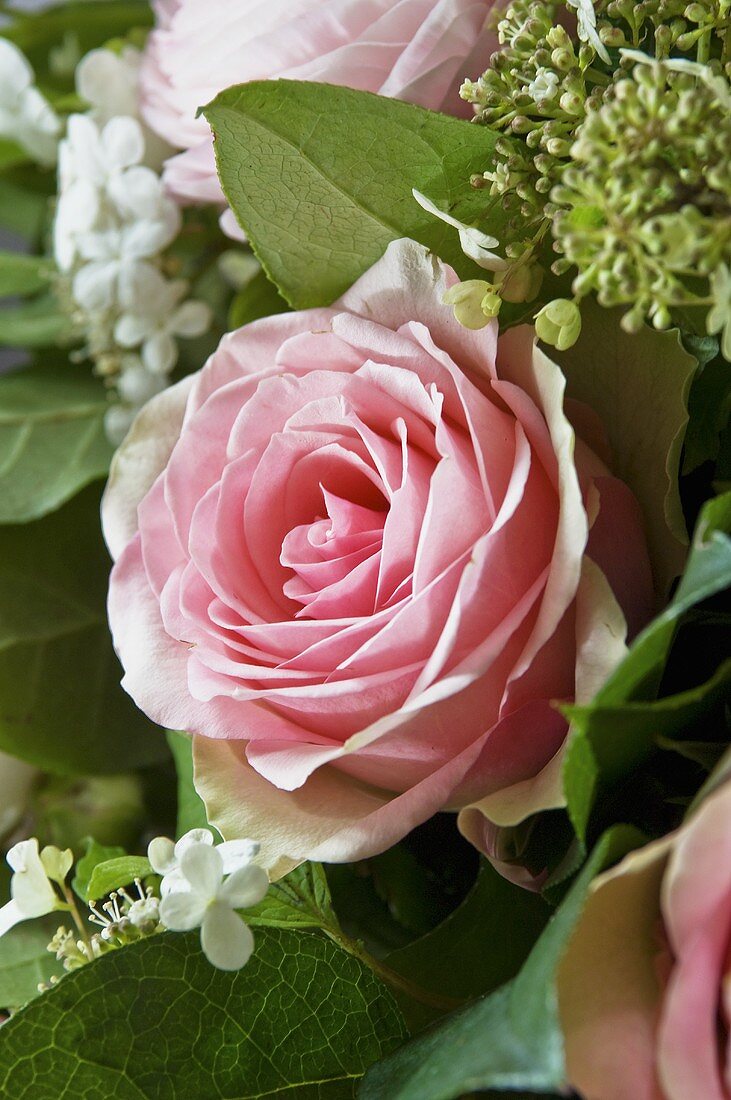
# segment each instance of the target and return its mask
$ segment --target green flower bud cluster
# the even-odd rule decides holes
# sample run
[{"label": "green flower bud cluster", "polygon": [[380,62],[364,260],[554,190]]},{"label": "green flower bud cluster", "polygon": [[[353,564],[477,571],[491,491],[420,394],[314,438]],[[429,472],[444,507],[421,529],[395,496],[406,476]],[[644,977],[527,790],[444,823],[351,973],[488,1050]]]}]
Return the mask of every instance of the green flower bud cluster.
[{"label": "green flower bud cluster", "polygon": [[624,60],[633,66],[622,73],[605,95],[602,105],[590,113],[578,131],[571,153],[573,161],[552,193],[554,247],[566,258],[553,267],[573,266],[579,269],[572,288],[578,299],[593,291],[603,306],[630,305],[622,323],[630,331],[636,331],[648,316],[658,330],[670,325],[674,309],[693,306],[716,306],[712,322],[718,326],[718,299],[713,287],[722,283],[720,268],[731,261],[731,88],[726,78],[687,61],[657,62],[634,55]]},{"label": "green flower bud cluster", "polygon": [[589,71],[595,56],[593,48],[585,43],[575,44],[564,27],[555,23],[557,5],[536,0],[514,0],[498,25],[498,38],[504,48],[492,55],[489,68],[476,82],[466,81],[461,88],[462,97],[475,105],[477,121],[503,133],[496,146],[496,164],[476,184],[490,183],[490,195],[502,195],[506,209],[513,215],[509,228],[527,227],[544,219],[550,192],[570,158],[571,145],[576,128],[600,94],[607,77],[598,71]]},{"label": "green flower bud cluster", "polygon": [[600,13],[597,21],[600,38],[610,48],[641,48],[661,60],[677,54],[690,54],[695,60],[704,63],[715,57],[723,66],[730,60],[727,34],[729,23],[729,0],[611,0],[603,0],[598,6]]},{"label": "green flower bud cluster", "polygon": [[[503,238],[508,259],[529,255],[536,265],[538,245],[549,230],[559,257],[551,267],[556,276],[578,268],[573,284],[573,304],[561,299],[549,304],[560,312],[593,292],[605,306],[630,305],[623,324],[632,332],[648,317],[657,328],[668,327],[676,310],[696,305],[707,309],[707,331],[725,333],[721,345],[731,353],[731,296],[728,285],[731,255],[731,0],[565,0],[578,29],[574,37],[557,19],[562,5],[555,0],[513,0],[497,26],[502,49],[492,56],[489,69],[476,81],[466,81],[461,95],[475,105],[476,121],[499,131],[494,165],[471,182],[500,197],[509,216]],[[477,302],[475,290],[471,294],[472,322],[496,314],[511,282],[507,271],[502,288],[496,284]],[[553,331],[545,313],[541,322],[547,340]],[[565,344],[566,334],[579,328],[563,325],[560,341]]]}]

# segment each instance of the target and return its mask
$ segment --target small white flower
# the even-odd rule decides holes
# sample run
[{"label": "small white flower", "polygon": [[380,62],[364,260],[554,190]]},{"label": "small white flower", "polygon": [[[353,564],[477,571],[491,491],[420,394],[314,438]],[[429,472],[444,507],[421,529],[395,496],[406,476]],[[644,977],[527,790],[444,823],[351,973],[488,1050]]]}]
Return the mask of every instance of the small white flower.
[{"label": "small white flower", "polygon": [[494,238],[473,227],[469,227],[439,209],[427,196],[415,189],[411,189],[414,198],[424,210],[451,226],[458,229],[461,248],[466,255],[472,259],[483,269],[494,271],[504,270],[507,266],[506,261],[491,251],[500,243]]},{"label": "small white flower", "polygon": [[153,895],[133,901],[126,915],[133,926],[139,929],[143,929],[159,922],[159,914],[160,900]]},{"label": "small white flower", "polygon": [[131,46],[125,46],[120,54],[104,48],[95,49],[86,54],[79,62],[76,68],[75,79],[77,94],[91,106],[89,115],[96,123],[103,125],[115,116],[137,116],[139,108],[138,82],[142,56],[140,51]]},{"label": "small white flower", "polygon": [[[187,880],[181,871],[181,861],[184,854],[191,846],[198,844],[214,847],[214,835],[209,829],[197,828],[188,831],[176,842],[162,836],[154,838],[148,846],[148,859],[155,873],[164,877],[160,889],[163,896],[174,889],[188,889]],[[226,841],[218,845],[217,850],[223,861],[223,874],[230,874],[242,867],[248,866],[258,853],[260,847],[257,841],[246,839]]]},{"label": "small white flower", "polygon": [[185,281],[168,281],[155,269],[148,267],[137,271],[133,280],[127,285],[125,298],[122,303],[123,311],[115,325],[115,339],[123,347],[132,348],[141,346],[142,363],[151,374],[166,376],[173,369],[178,357],[176,337],[189,338],[202,335],[211,324],[211,309],[203,302],[192,300],[179,304],[188,289]]},{"label": "small white flower", "polygon": [[32,838],[15,844],[9,851],[6,858],[13,872],[10,888],[11,900],[0,909],[0,937],[19,922],[47,914],[60,907],[59,899],[50,881],[40,854],[37,839]]},{"label": "small white flower", "polygon": [[61,126],[60,120],[46,99],[34,85],[34,72],[23,53],[7,39],[0,37],[0,135],[17,142],[39,163],[50,166],[56,162],[59,134]]},{"label": "small white flower", "polygon": [[592,0],[566,0],[568,6],[576,10],[577,16],[577,29],[580,40],[588,43],[593,47],[599,57],[607,64],[611,64],[610,57],[606,48],[600,38],[596,28],[596,14]]},{"label": "small white flower", "polygon": [[160,904],[160,920],[167,928],[174,931],[187,931],[200,927],[202,950],[213,966],[223,970],[239,970],[250,958],[254,945],[253,934],[235,910],[249,908],[262,900],[268,890],[268,877],[262,868],[251,862],[241,865],[226,878],[221,850],[204,841],[190,843],[182,853],[179,863],[180,874],[186,881],[186,889],[177,889],[164,894]]},{"label": "small white flower", "polygon": [[524,90],[536,103],[553,99],[557,95],[559,78],[557,73],[543,67],[539,67],[533,80],[530,84],[524,87]]},{"label": "small white flower", "polygon": [[148,129],[140,117],[139,77],[143,53],[127,44],[119,53],[106,48],[95,49],[86,54],[77,65],[75,76],[77,94],[90,105],[89,117],[101,126],[116,116],[127,116],[140,121],[145,146],[144,163],[157,170],[172,152],[172,148],[162,139]]}]

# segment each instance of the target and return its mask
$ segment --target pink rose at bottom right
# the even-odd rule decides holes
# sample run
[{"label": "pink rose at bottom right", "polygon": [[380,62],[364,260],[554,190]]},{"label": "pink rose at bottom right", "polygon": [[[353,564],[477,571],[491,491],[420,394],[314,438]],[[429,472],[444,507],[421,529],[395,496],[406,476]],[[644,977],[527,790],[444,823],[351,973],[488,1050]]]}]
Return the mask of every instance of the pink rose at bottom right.
[{"label": "pink rose at bottom right", "polygon": [[627,856],[619,865],[596,879],[559,973],[559,1004],[565,1039],[569,1082],[587,1100],[728,1100],[731,1095],[731,782],[709,796],[678,831]]}]

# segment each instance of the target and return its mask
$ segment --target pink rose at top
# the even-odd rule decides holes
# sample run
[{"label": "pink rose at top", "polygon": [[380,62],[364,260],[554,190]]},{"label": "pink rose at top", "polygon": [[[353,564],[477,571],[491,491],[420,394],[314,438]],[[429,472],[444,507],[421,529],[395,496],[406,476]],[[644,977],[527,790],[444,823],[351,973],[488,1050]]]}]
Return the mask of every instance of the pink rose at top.
[{"label": "pink rose at top", "polygon": [[570,1082],[586,1100],[728,1100],[731,1096],[731,784],[727,783],[707,798],[677,832],[628,856],[617,867],[597,879],[559,972],[559,995]]},{"label": "pink rose at top", "polygon": [[634,632],[651,611],[651,582],[638,505],[600,456],[601,433],[585,406],[570,413],[595,448],[576,435],[564,409],[564,378],[523,326],[498,338],[495,322],[475,333],[460,326],[440,299],[458,277],[413,241],[400,241],[333,306],[262,319],[226,336],[201,372],[155,398],[137,420],[115,461],[102,514],[114,558],[108,610],[127,689],[141,708],[162,726],[195,733],[196,785],[224,837],[254,836],[275,875],[306,858],[345,862],[381,852],[440,809],[460,810],[460,829],[481,848],[487,823],[512,824],[541,807],[562,805],[559,761],[567,725],[552,701],[589,698],[623,654],[626,622]]},{"label": "pink rose at top", "polygon": [[226,87],[254,80],[280,78],[331,83],[406,100],[431,109],[467,114],[469,109],[458,97],[459,85],[474,69],[469,60],[474,53],[476,70],[483,70],[497,38],[484,27],[494,0],[236,0],[157,0],[155,6],[157,26],[148,39],[141,76],[142,108],[147,124],[170,144],[186,151],[168,162],[164,179],[173,195],[183,202],[224,203],[217,176],[210,130],[204,117],[196,119],[196,112]]}]

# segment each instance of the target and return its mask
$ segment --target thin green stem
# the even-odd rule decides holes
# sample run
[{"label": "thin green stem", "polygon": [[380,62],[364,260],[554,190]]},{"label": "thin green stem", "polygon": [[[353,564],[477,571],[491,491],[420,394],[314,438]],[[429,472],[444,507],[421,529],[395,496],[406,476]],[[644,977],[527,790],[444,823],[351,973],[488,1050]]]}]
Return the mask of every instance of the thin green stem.
[{"label": "thin green stem", "polygon": [[68,906],[68,910],[86,946],[90,948],[90,940],[87,927],[80,914],[73,894],[69,886],[64,882],[62,889]]}]

